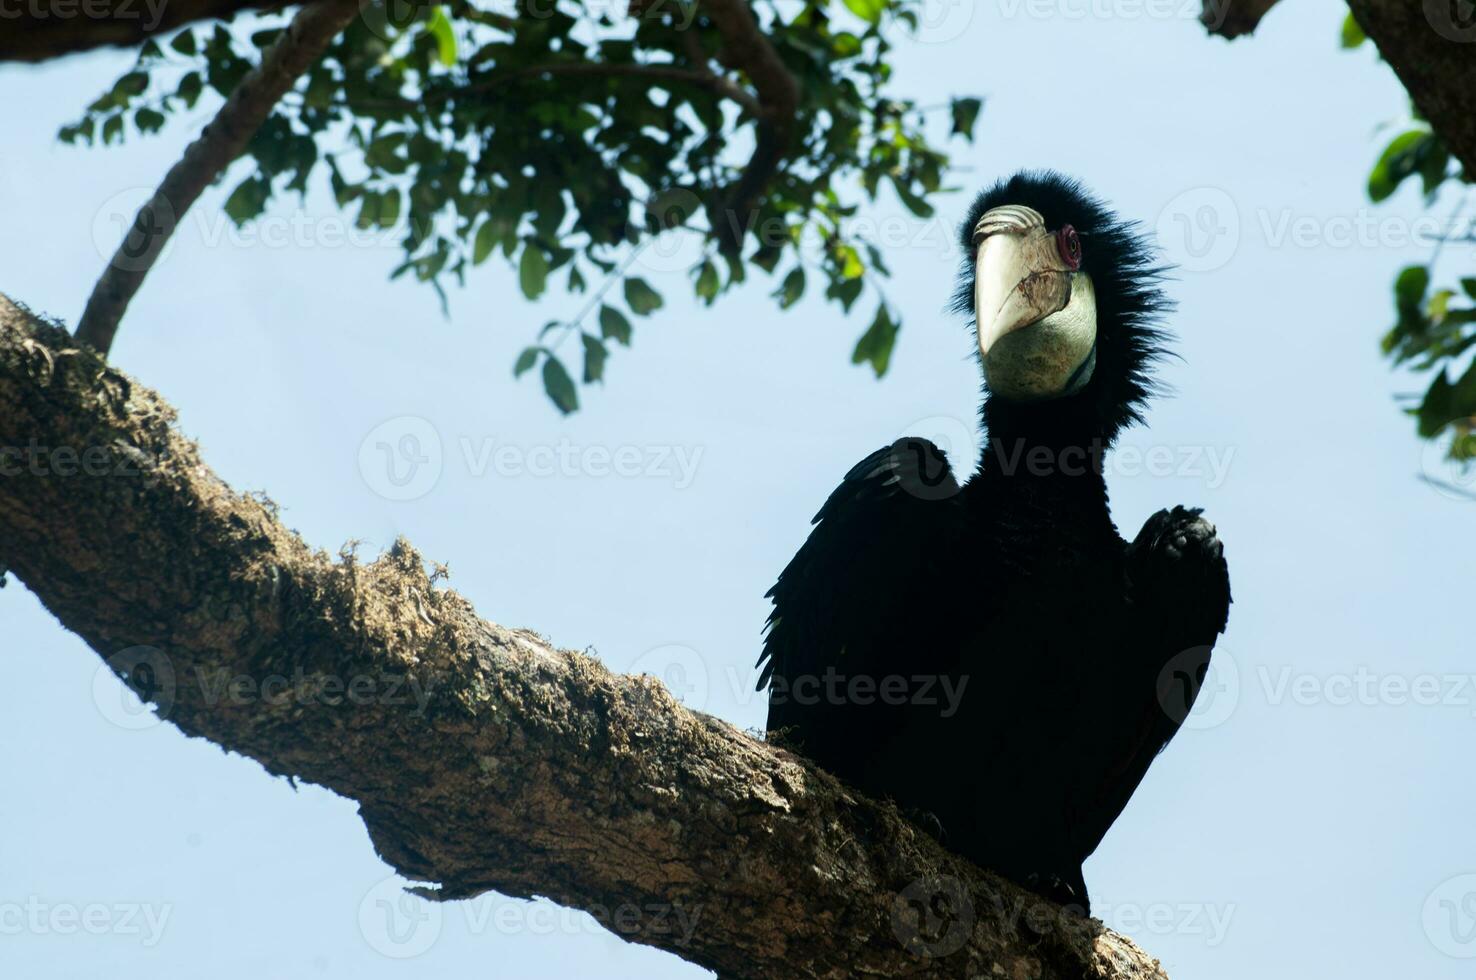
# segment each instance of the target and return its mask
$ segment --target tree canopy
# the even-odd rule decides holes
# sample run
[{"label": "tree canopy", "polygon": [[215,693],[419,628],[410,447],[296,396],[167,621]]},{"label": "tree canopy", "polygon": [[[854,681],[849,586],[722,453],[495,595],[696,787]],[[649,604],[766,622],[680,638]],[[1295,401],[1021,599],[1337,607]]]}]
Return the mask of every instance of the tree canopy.
[{"label": "tree canopy", "polygon": [[[1456,236],[1466,201],[1464,195],[1449,218],[1447,235],[1436,243],[1428,262],[1406,266],[1396,276],[1393,288],[1395,322],[1382,339],[1382,350],[1396,364],[1429,375],[1428,387],[1407,409],[1416,418],[1419,436],[1426,439],[1449,438],[1447,456],[1465,466],[1476,460],[1476,362],[1463,357],[1476,345],[1476,276],[1457,276],[1454,282],[1439,283],[1435,267],[1447,240]],[[1418,183],[1427,205],[1433,207],[1443,188],[1470,186],[1472,177],[1454,156],[1446,142],[1412,102],[1412,121],[1388,141],[1370,172],[1366,193],[1375,204],[1391,197],[1407,181]],[[1351,14],[1344,23],[1342,45],[1350,50],[1364,46],[1367,36]]]},{"label": "tree canopy", "polygon": [[[272,111],[246,149],[253,168],[229,191],[225,211],[237,225],[253,221],[283,194],[305,195],[314,180],[326,181],[340,207],[354,210],[357,227],[399,233],[404,260],[388,274],[415,276],[448,304],[447,288],[489,261],[509,262],[528,301],[559,289],[582,297],[573,316],[547,323],[512,365],[518,376],[538,368],[549,399],[564,413],[578,409],[578,388],[566,359],[579,357],[584,384],[603,380],[612,345],[631,346],[634,321],[663,307],[662,292],[632,269],[635,259],[660,236],[692,235],[699,243],[688,271],[694,296],[711,305],[756,269],[774,278],[776,307],[789,309],[812,287],[849,312],[871,287],[871,323],[857,341],[852,360],[884,375],[902,320],[880,289],[889,272],[878,249],[846,226],[862,202],[889,186],[914,215],[929,217],[950,159],[927,135],[929,110],[946,110],[952,134],[972,140],[983,101],[961,96],[944,106],[924,107],[897,95],[890,55],[894,38],[918,26],[922,0],[815,0],[783,6],[665,0],[517,0],[494,7],[457,0],[436,6],[395,3],[367,6]],[[284,24],[247,31],[214,22],[143,43],[136,64],[59,134],[64,141],[109,145],[165,129],[210,92],[226,98],[282,35]]]}]

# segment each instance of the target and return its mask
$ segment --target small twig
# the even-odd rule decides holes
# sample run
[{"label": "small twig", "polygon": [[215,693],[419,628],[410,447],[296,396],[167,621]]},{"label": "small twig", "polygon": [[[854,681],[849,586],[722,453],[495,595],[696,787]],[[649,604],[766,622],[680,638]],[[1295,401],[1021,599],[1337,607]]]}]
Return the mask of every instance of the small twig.
[{"label": "small twig", "polygon": [[330,42],[359,12],[357,0],[324,0],[303,7],[257,66],[245,76],[216,115],[165,176],[150,200],[141,208],[124,239],[96,283],[77,328],[76,338],[106,355],[113,342],[123,314],[182,217],[204,191],[243,151],[280,99],[321,56]]},{"label": "small twig", "polygon": [[1418,478],[1424,482],[1450,494],[1458,496],[1468,500],[1476,501],[1476,491],[1421,473]]},{"label": "small twig", "polygon": [[561,325],[564,329],[555,342],[547,347],[550,353],[555,353],[565,340],[575,332],[582,332],[582,323],[602,301],[616,282],[620,281],[654,238],[649,237],[637,245],[618,267],[608,273],[604,281],[574,318]]}]

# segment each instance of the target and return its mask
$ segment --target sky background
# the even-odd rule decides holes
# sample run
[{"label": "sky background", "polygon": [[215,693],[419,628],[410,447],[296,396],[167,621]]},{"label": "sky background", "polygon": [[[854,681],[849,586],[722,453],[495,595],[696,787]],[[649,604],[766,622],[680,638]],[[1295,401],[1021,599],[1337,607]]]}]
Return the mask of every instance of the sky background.
[{"label": "sky background", "polygon": [[[971,190],[1022,166],[1049,166],[1077,175],[1152,230],[1183,271],[1171,285],[1179,359],[1161,368],[1177,395],[1157,402],[1109,469],[1115,520],[1129,538],[1152,511],[1177,503],[1204,505],[1226,543],[1236,602],[1202,703],[1085,869],[1097,913],[1186,978],[1468,978],[1476,955],[1476,781],[1470,778],[1476,697],[1469,608],[1476,507],[1420,482],[1420,472],[1453,480],[1393,401],[1417,386],[1379,358],[1395,270],[1428,254],[1408,233],[1425,212],[1411,189],[1371,210],[1362,188],[1384,124],[1407,118],[1403,90],[1370,50],[1338,51],[1342,5],[1318,0],[1279,5],[1252,40],[1206,39],[1189,0],[939,0],[922,38],[898,45],[899,89],[928,105],[961,93],[987,96],[977,145],[955,144],[955,183]],[[675,682],[688,703],[744,727],[762,727],[765,703],[750,691],[769,583],[804,539],[809,518],[853,462],[904,432],[933,436],[968,467],[978,385],[965,326],[944,313],[956,265],[951,232],[966,195],[940,203],[941,222],[912,220],[891,197],[870,208],[895,274],[888,296],[906,317],[890,376],[880,383],[848,360],[864,324],[813,298],[779,314],[761,277],[711,310],[693,305],[675,264],[655,252],[639,266],[669,301],[609,362],[605,387],[581,392],[585,410],[561,420],[532,379],[513,382],[509,366],[545,319],[572,315],[580,300],[555,291],[535,308],[521,300],[510,272],[489,262],[452,296],[447,320],[427,287],[386,280],[399,255],[394,243],[343,245],[341,219],[321,187],[301,209],[285,200],[268,216],[283,237],[231,231],[214,189],[191,214],[129,310],[113,360],[170,400],[213,467],[236,488],[268,491],[309,543],[332,550],[354,538],[370,553],[406,534],[486,616]],[[701,977],[699,968],[606,934],[580,913],[493,896],[430,910],[404,905],[348,800],[269,776],[256,764],[134,714],[97,658],[14,582],[0,594],[0,660],[12,678],[0,726],[0,976],[23,978]],[[110,150],[62,147],[53,135],[131,62],[131,54],[97,53],[37,67],[0,67],[0,291],[74,324],[127,215],[206,119]],[[411,432],[442,448],[433,481],[395,498],[373,446]],[[625,448],[641,472],[606,474],[586,453]],[[1444,269],[1471,275],[1472,251],[1448,249]],[[99,934],[66,925],[93,905]]]}]

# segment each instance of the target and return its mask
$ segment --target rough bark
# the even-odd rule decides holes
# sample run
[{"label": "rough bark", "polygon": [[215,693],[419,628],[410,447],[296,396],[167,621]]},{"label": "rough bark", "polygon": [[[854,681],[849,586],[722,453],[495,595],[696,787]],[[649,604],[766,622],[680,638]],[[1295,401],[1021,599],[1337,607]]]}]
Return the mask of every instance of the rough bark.
[{"label": "rough bark", "polygon": [[181,218],[203,192],[242,153],[280,99],[321,56],[331,40],[359,14],[358,0],[320,0],[301,8],[282,35],[263,56],[261,63],[244,76],[209,124],[168,171],[150,200],[144,204],[96,283],[78,325],[77,337],[105,355],[110,350],[121,318]]},{"label": "rough bark", "polygon": [[1476,8],[1467,0],[1349,0],[1350,11],[1404,84],[1413,102],[1461,163],[1467,174],[1476,179]]},{"label": "rough bark", "polygon": [[[1413,102],[1458,159],[1468,175],[1476,175],[1476,6],[1469,0],[1347,0],[1352,15],[1405,86]],[[1251,32],[1277,0],[1204,0],[1202,18],[1210,32],[1230,38]]]},{"label": "rough bark", "polygon": [[315,551],[279,523],[269,501],[232,491],[210,472],[162,399],[111,368],[65,333],[0,296],[0,562],[178,729],[256,760],[273,774],[315,782],[354,800],[381,857],[443,900],[468,898],[492,889],[514,896],[540,895],[593,913],[626,939],[659,947],[730,977],[974,976],[1020,978],[1164,978],[1157,965],[1130,941],[1031,896],[941,849],[888,806],[858,797],[822,771],[715,718],[684,709],[652,678],[613,675],[591,657],[556,649],[536,633],[488,624],[402,541],[372,564]]}]

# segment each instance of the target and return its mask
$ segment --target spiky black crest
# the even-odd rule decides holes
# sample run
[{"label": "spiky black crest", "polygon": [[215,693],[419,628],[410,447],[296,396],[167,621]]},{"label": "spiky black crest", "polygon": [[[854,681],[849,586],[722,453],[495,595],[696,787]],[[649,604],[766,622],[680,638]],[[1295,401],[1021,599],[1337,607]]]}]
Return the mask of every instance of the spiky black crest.
[{"label": "spiky black crest", "polygon": [[986,423],[991,432],[1019,424],[1040,432],[1058,428],[1063,435],[1083,434],[1111,441],[1122,427],[1141,420],[1144,403],[1159,390],[1149,373],[1153,364],[1166,353],[1167,335],[1157,324],[1172,305],[1159,287],[1167,268],[1157,263],[1154,249],[1135,222],[1121,220],[1075,179],[1052,171],[1026,171],[1000,181],[977,197],[959,231],[965,257],[952,309],[975,320],[973,230],[985,212],[1003,205],[1025,205],[1038,211],[1052,230],[1070,223],[1079,232],[1083,246],[1082,270],[1091,275],[1097,300],[1097,365],[1091,381],[1076,395],[1038,403],[1011,403],[987,398],[984,409]]}]

